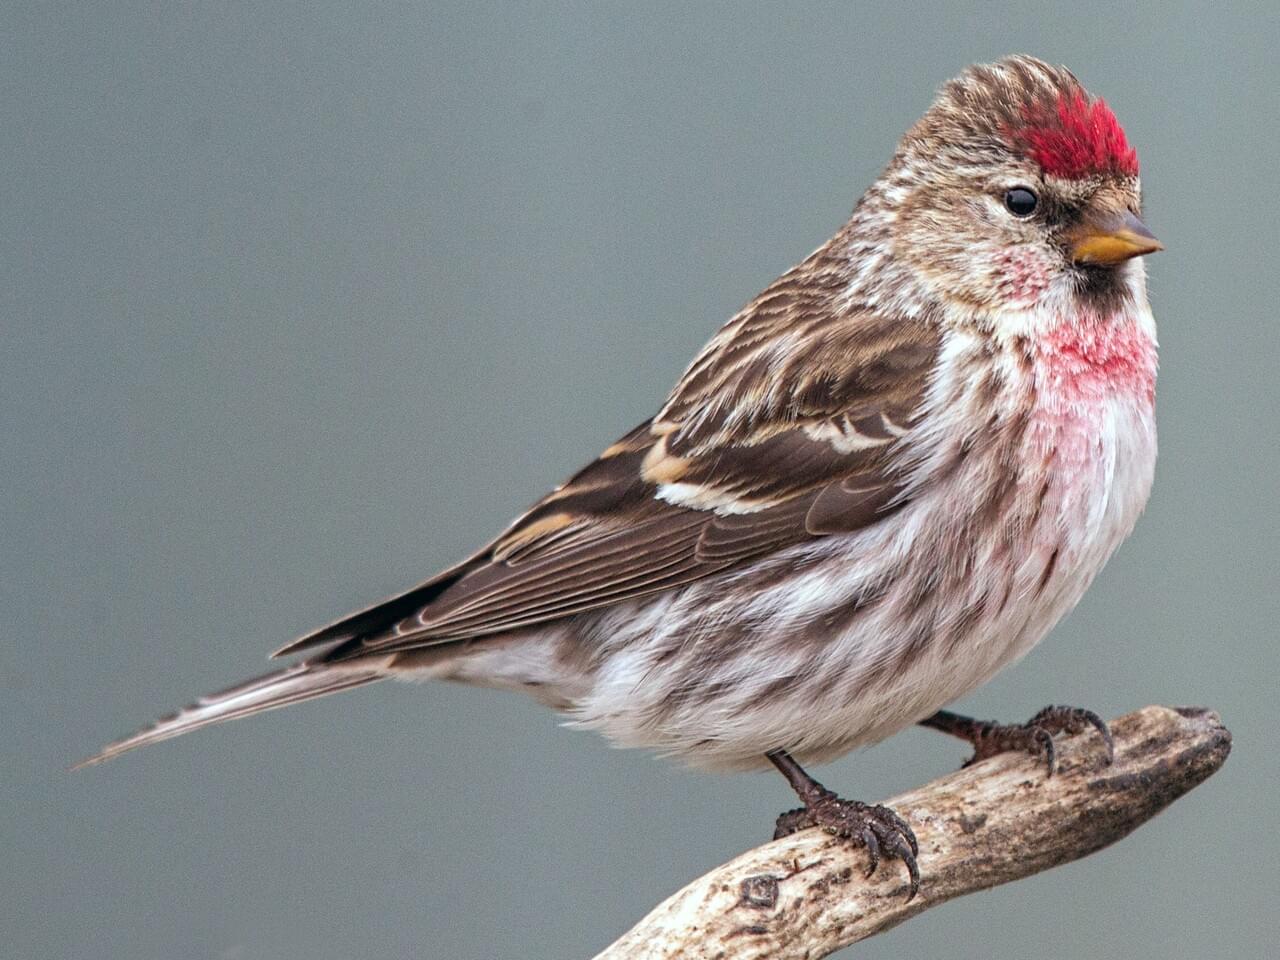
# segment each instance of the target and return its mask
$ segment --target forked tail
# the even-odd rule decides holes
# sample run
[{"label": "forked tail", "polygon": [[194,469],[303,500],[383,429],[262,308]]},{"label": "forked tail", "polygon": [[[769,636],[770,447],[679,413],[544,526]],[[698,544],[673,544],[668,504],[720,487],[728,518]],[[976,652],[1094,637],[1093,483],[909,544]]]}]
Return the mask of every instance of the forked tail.
[{"label": "forked tail", "polygon": [[128,751],[186,733],[216,723],[248,716],[366,684],[384,678],[382,672],[353,665],[326,663],[313,660],[299,663],[210,695],[132,735],[109,744],[99,753],[76,764],[72,770],[106,761]]}]

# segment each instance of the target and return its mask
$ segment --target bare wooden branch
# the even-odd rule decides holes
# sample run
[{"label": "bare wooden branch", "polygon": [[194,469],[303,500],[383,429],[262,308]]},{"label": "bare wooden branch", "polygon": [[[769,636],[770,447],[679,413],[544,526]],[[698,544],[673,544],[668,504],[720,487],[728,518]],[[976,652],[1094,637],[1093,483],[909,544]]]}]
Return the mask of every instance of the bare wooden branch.
[{"label": "bare wooden branch", "polygon": [[595,960],[691,960],[695,958],[815,959],[890,928],[935,905],[963,895],[1019,879],[1084,856],[1117,841],[1218,770],[1230,750],[1231,736],[1216,714],[1205,709],[1150,706],[1112,721],[1116,759],[1107,767],[1095,735],[1084,734],[1059,742],[1059,770],[1051,779],[1031,756],[1001,755],[884,802],[910,822],[919,841],[923,887],[914,901],[906,901],[906,875],[899,862],[886,862],[872,878],[865,877],[867,854],[812,829],[756,848],[715,869],[666,900]]}]

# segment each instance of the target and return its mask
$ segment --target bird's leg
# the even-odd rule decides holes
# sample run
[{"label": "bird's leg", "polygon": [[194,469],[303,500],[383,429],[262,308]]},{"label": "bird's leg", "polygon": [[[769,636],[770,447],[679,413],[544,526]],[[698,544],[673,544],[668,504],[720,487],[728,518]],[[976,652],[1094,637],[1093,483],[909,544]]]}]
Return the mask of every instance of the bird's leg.
[{"label": "bird's leg", "polygon": [[910,880],[908,899],[913,898],[919,890],[920,876],[916,860],[918,845],[911,827],[894,811],[886,807],[842,799],[806,773],[786,751],[777,750],[766,755],[788,781],[805,806],[781,814],[776,821],[774,840],[815,825],[830,834],[867,849],[870,860],[867,876],[874,874],[882,856],[900,859],[907,868]]},{"label": "bird's leg", "polygon": [[1053,735],[1057,733],[1077,734],[1092,728],[1100,734],[1105,745],[1107,764],[1111,763],[1114,755],[1113,740],[1107,724],[1093,711],[1068,706],[1048,706],[1024,724],[1001,724],[989,721],[980,721],[944,710],[920,721],[920,725],[941,731],[966,740],[974,746],[974,754],[962,765],[967,766],[1005,751],[1023,751],[1044,759],[1051,777],[1055,771],[1056,761]]}]

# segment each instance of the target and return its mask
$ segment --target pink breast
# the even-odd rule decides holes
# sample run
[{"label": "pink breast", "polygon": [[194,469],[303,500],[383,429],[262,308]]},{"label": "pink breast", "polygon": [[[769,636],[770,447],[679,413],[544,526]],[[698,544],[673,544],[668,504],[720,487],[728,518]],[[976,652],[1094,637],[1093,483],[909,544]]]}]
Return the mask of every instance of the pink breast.
[{"label": "pink breast", "polygon": [[1043,335],[1037,345],[1036,358],[1037,392],[1052,405],[1094,406],[1110,397],[1127,394],[1153,404],[1157,361],[1156,346],[1152,336],[1130,317],[1099,320],[1087,319],[1064,323]]},{"label": "pink breast", "polygon": [[1105,430],[1115,430],[1115,422],[1107,416],[1108,406],[1116,402],[1145,409],[1147,416],[1153,405],[1156,370],[1156,347],[1153,339],[1136,320],[1128,318],[1066,322],[1040,336],[1034,353],[1035,404],[1028,439],[1032,451],[1058,467],[1062,495],[1089,500],[1106,454]]}]

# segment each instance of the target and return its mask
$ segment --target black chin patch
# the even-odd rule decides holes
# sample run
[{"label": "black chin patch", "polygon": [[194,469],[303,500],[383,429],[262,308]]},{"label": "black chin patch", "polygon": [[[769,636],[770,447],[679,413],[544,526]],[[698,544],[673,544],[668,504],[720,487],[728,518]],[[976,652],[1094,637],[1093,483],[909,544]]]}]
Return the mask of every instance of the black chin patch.
[{"label": "black chin patch", "polygon": [[1130,287],[1127,278],[1131,263],[1127,261],[1118,264],[1104,265],[1077,265],[1076,270],[1076,282],[1078,295],[1095,311],[1102,314],[1108,314],[1128,305],[1131,299]]}]

